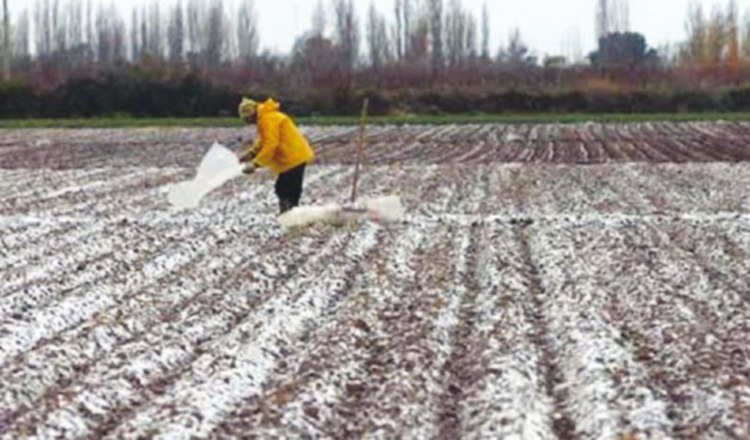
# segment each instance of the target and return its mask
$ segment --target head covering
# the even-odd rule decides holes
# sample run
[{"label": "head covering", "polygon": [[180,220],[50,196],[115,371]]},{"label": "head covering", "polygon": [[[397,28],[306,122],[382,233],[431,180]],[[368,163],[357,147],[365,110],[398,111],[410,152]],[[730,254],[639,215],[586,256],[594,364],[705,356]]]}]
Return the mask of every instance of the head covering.
[{"label": "head covering", "polygon": [[255,101],[247,98],[243,98],[239,106],[238,111],[240,118],[245,119],[251,117],[256,113],[258,105],[259,104]]},{"label": "head covering", "polygon": [[265,115],[270,113],[280,111],[280,104],[272,98],[268,98],[265,102],[259,103],[256,109],[259,118],[261,118]]}]

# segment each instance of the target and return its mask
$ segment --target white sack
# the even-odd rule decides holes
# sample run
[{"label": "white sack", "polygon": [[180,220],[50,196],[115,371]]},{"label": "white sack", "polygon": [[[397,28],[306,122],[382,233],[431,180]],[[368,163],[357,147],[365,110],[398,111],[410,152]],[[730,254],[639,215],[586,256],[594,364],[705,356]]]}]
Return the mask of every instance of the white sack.
[{"label": "white sack", "polygon": [[371,220],[386,223],[391,223],[400,221],[404,218],[405,212],[399,196],[392,195],[388,196],[365,200],[365,206],[367,207],[368,215]]},{"label": "white sack", "polygon": [[367,220],[385,223],[397,222],[403,219],[405,213],[399,196],[391,196],[367,199],[357,206],[343,208],[337,204],[330,204],[322,206],[306,206],[296,207],[280,216],[278,221],[286,228],[304,227],[316,223],[324,223],[336,225],[352,222]]},{"label": "white sack", "polygon": [[229,181],[242,175],[243,166],[236,155],[232,151],[220,144],[214,143],[204,156],[197,170],[197,174],[193,180],[183,182],[172,185],[169,189],[168,199],[174,210],[179,211],[198,207],[201,200],[205,195]]},{"label": "white sack", "polygon": [[323,206],[304,206],[296,207],[285,213],[279,217],[279,221],[284,227],[289,228],[302,227],[316,223],[336,223],[341,211],[341,206],[335,203]]}]

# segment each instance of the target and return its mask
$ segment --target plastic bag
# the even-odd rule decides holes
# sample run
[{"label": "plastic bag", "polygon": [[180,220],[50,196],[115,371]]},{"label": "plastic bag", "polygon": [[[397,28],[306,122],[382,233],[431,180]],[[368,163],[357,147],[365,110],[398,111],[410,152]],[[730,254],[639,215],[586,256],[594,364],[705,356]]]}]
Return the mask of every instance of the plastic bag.
[{"label": "plastic bag", "polygon": [[171,186],[169,190],[168,199],[174,210],[179,211],[198,207],[202,198],[207,194],[233,179],[242,175],[243,166],[236,155],[226,147],[215,142],[204,156],[197,170],[197,174],[193,180],[182,182]]}]

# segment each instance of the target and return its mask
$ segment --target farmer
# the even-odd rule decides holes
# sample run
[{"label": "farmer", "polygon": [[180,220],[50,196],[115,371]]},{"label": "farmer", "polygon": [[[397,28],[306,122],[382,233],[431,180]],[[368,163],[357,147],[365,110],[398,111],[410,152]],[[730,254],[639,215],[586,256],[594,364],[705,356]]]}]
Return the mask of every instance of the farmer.
[{"label": "farmer", "polygon": [[259,103],[244,97],[239,106],[239,116],[247,124],[257,124],[258,136],[253,145],[243,144],[244,149],[239,156],[241,163],[247,163],[243,173],[250,175],[259,167],[268,167],[274,175],[278,176],[275,185],[275,192],[279,200],[280,212],[282,214],[298,205],[302,193],[304,172],[306,165],[312,162],[315,156],[313,151],[290,117],[279,111],[280,105],[272,99]]}]

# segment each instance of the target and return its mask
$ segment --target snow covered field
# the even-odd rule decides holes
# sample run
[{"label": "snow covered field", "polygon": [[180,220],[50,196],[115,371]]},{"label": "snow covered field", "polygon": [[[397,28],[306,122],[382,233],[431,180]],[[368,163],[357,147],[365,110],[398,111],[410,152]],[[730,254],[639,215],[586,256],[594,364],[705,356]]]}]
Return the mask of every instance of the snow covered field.
[{"label": "snow covered field", "polygon": [[[287,234],[276,224],[273,182],[262,175],[239,179],[208,196],[198,210],[171,215],[166,200],[167,185],[190,177],[212,141],[230,144],[243,132],[232,129],[95,130],[0,131],[0,437],[224,438],[245,435],[256,437],[601,439],[750,438],[750,161],[750,123],[694,123],[690,124],[387,126],[370,128],[368,159],[359,188],[363,195],[401,194],[409,220],[388,227],[367,223],[339,229],[323,226]],[[321,159],[307,174],[303,204],[345,201],[351,189],[355,128],[305,128]]]}]

